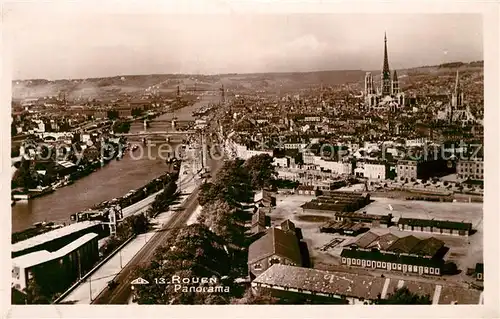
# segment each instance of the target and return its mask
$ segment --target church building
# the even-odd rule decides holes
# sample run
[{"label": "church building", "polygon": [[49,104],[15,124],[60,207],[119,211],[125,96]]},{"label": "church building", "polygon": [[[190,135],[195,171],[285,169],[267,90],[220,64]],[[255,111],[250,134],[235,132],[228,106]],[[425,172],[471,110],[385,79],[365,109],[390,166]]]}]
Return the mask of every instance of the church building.
[{"label": "church building", "polygon": [[375,90],[372,73],[368,71],[365,76],[365,88],[364,93],[366,106],[371,109],[388,109],[393,112],[395,111],[404,105],[404,93],[400,91],[398,76],[395,70],[391,77],[389,66],[387,48],[387,38],[384,34],[384,55],[383,68],[381,76],[381,84],[380,89]]},{"label": "church building", "polygon": [[468,104],[465,103],[464,98],[464,94],[461,87],[458,70],[457,70],[454,90],[452,94],[450,103],[446,105],[445,110],[438,112],[438,119],[443,120],[450,123],[459,123],[463,125],[473,124],[477,121],[474,116],[471,112]]}]

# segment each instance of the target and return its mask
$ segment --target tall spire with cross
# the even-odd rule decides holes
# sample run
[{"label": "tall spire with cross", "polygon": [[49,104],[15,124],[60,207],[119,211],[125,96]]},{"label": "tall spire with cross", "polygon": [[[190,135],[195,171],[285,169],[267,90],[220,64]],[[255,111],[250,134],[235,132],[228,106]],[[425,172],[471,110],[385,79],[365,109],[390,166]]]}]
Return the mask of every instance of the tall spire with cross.
[{"label": "tall spire with cross", "polygon": [[457,69],[456,76],[455,89],[455,93],[456,95],[460,93],[461,90],[459,78],[459,72]]},{"label": "tall spire with cross", "polygon": [[387,48],[387,40],[386,33],[384,33],[384,57],[382,75],[382,94],[383,96],[390,95],[391,93],[391,75],[389,67]]},{"label": "tall spire with cross", "polygon": [[457,69],[456,78],[454,92],[452,96],[452,107],[457,108],[458,108],[462,107],[463,103],[463,94],[460,83],[459,78],[459,72]]}]

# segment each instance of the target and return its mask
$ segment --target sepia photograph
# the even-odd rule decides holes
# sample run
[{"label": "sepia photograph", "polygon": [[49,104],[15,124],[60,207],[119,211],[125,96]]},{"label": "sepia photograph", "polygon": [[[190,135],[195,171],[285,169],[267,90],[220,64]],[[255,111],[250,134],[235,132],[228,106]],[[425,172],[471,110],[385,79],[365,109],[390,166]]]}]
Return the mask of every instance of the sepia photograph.
[{"label": "sepia photograph", "polygon": [[11,214],[4,213],[11,223],[11,250],[11,305],[338,305],[484,305],[484,286],[496,281],[484,273],[484,216],[485,180],[492,175],[485,172],[485,44],[483,15],[475,13],[342,13],[238,14],[90,13],[73,10],[29,10],[29,5],[18,5],[9,10],[10,93],[10,167]]}]

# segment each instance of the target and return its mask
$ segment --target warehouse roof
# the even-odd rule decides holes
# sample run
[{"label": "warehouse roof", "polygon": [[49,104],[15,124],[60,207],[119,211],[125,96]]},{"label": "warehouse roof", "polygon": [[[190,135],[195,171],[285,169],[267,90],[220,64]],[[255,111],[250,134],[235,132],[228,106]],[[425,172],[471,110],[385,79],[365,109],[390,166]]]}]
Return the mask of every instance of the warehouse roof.
[{"label": "warehouse roof", "polygon": [[37,251],[24,255],[17,257],[12,260],[13,265],[23,268],[27,268],[50,261],[67,255],[73,251],[77,249],[98,236],[97,234],[93,233],[89,233],[82,236],[76,240],[60,249],[56,251],[52,252],[48,252],[47,250]]},{"label": "warehouse roof", "polygon": [[16,243],[12,245],[12,252],[17,252],[37,246],[42,244],[71,234],[92,227],[101,223],[97,221],[84,221],[82,222],[74,223],[74,224],[47,232],[30,238]]},{"label": "warehouse roof", "polygon": [[[381,295],[387,282],[387,294],[392,293],[402,281],[403,287],[407,287],[412,292],[421,295],[428,294],[432,299],[436,290],[436,284],[417,280],[402,280],[399,278],[383,278],[338,271],[334,272],[314,269],[275,264],[255,279],[253,283],[262,284],[306,290],[321,293],[372,300],[378,299],[379,294]],[[465,288],[446,282],[438,284],[442,287],[438,302],[440,304],[448,304],[452,303],[465,304],[479,304],[481,291]]]},{"label": "warehouse roof", "polygon": [[431,257],[435,256],[440,249],[444,246],[444,242],[434,237],[432,237],[422,240],[416,245],[413,248],[409,253],[414,254],[422,256],[427,256]]},{"label": "warehouse roof", "polygon": [[358,219],[371,220],[379,220],[388,221],[392,219],[392,217],[388,215],[379,215],[369,214],[354,212],[336,212],[335,215],[337,217],[342,217]]},{"label": "warehouse roof", "polygon": [[399,218],[398,225],[402,224],[411,226],[424,227],[433,227],[442,229],[465,230],[472,230],[472,224],[470,223],[459,222],[440,220],[435,220],[407,218]]},{"label": "warehouse roof", "polygon": [[389,251],[397,253],[404,253],[409,254],[412,250],[421,240],[413,235],[411,235],[404,237],[400,238],[397,240],[390,246],[386,249]]},{"label": "warehouse roof", "polygon": [[380,236],[370,231],[366,233],[362,236],[355,242],[353,244],[361,248],[366,248]]},{"label": "warehouse roof", "polygon": [[393,243],[399,239],[399,237],[391,233],[387,233],[379,237],[371,243],[368,247],[369,248],[373,247],[378,248],[378,249],[383,251],[388,249]]},{"label": "warehouse roof", "polygon": [[317,293],[334,294],[342,296],[370,299],[372,300],[377,298],[378,294],[382,291],[385,280],[385,278],[366,276],[351,273],[331,272],[320,270],[279,264],[275,264],[256,278],[253,282],[258,283],[305,290],[312,291]]}]

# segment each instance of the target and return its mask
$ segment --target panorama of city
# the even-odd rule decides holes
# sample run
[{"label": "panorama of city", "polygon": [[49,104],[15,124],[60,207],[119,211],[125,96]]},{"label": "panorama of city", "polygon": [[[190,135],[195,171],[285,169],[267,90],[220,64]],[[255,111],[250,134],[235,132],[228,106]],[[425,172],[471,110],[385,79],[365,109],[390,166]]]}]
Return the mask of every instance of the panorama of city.
[{"label": "panorama of city", "polygon": [[13,80],[11,124],[12,304],[348,304],[363,305],[418,304],[483,304],[483,104],[483,60],[461,61],[442,59],[442,63],[404,67],[391,66],[391,57],[415,55],[400,48],[392,54],[391,46],[412,40],[380,31],[374,55],[378,69],[342,70],[342,66],[325,67],[325,71],[252,73],[121,75],[89,78]]}]

